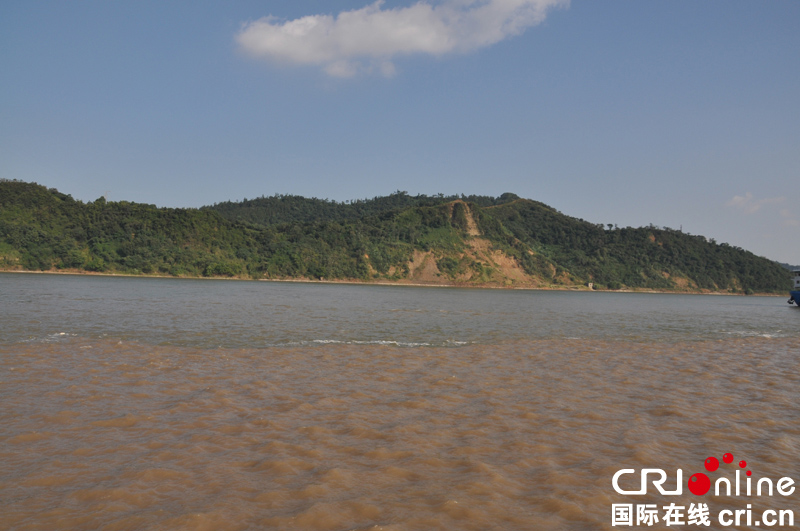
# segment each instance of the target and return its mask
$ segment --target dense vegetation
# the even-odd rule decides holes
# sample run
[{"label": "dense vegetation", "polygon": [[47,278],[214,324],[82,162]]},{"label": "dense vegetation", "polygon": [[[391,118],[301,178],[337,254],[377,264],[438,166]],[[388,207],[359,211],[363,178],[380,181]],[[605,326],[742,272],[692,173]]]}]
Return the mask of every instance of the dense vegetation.
[{"label": "dense vegetation", "polygon": [[[438,280],[506,285],[580,285],[591,282],[601,289],[639,288],[744,292],[784,292],[789,278],[781,265],[743,250],[670,229],[652,227],[626,228],[598,225],[564,215],[543,204],[508,194],[495,198],[483,196],[411,196],[401,191],[385,197],[343,203],[295,196],[275,196],[192,209],[157,208],[153,205],[97,200],[86,204],[58,191],[31,183],[0,180],[0,269],[50,270],[54,269],[184,276],[218,276],[252,278],[410,279],[423,256],[433,259]],[[504,271],[497,256],[504,257],[526,275],[524,279]]]},{"label": "dense vegetation", "polygon": [[404,192],[399,191],[385,197],[341,202],[290,195],[278,195],[237,202],[222,202],[202,209],[215,210],[227,219],[234,221],[242,221],[265,226],[284,223],[303,223],[325,221],[333,221],[337,222],[354,221],[392,211],[415,207],[434,206],[448,203],[458,200],[476,204],[482,207],[497,205],[519,199],[515,194],[507,193],[497,198],[486,196],[454,196],[429,196],[423,195],[411,196]]},{"label": "dense vegetation", "polygon": [[522,201],[488,210],[493,221],[509,231],[524,244],[579,279],[591,279],[614,290],[624,286],[642,288],[672,289],[678,286],[675,279],[689,280],[688,285],[705,290],[757,291],[764,292],[785,290],[788,278],[784,269],[778,264],[736,247],[711,241],[702,236],[686,234],[676,230],[651,226],[642,228],[620,228],[593,224],[563,215],[543,204],[530,201]]}]

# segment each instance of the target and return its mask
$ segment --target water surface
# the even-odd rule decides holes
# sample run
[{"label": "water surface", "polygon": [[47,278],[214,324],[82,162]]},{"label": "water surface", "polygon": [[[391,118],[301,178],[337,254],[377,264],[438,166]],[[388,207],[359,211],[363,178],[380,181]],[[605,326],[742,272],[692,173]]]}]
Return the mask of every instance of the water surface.
[{"label": "water surface", "polygon": [[[729,452],[746,460],[756,476],[800,478],[800,378],[797,371],[800,313],[780,298],[516,291],[0,274],[0,522],[1,529],[391,529],[611,529],[611,504],[632,502],[611,489],[611,476],[621,468],[659,467],[699,473],[705,457]],[[714,514],[723,508],[798,509],[797,496],[782,499],[714,498],[707,500]],[[651,493],[633,502],[688,505],[697,500],[687,493],[669,498]]]},{"label": "water surface", "polygon": [[41,340],[58,333],[90,338],[109,338],[175,346],[258,348],[329,342],[398,344],[412,346],[451,346],[537,339],[599,339],[672,342],[747,337],[798,337],[798,314],[779,297],[765,297],[445,288],[145,278],[0,274],[0,293],[6,302],[0,315],[6,325],[0,333],[0,341]]}]

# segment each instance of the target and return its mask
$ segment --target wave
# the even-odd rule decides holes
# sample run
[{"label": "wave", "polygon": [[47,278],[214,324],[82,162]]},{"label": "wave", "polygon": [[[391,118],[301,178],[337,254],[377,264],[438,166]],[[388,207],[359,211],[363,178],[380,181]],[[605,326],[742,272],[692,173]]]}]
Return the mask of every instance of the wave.
[{"label": "wave", "polygon": [[389,340],[346,340],[324,339],[313,339],[315,340],[294,342],[290,344],[297,345],[301,345],[318,344],[316,345],[329,344],[358,345],[379,345],[403,347],[454,347],[472,344],[475,342],[467,341],[449,340],[442,342],[407,341]]},{"label": "wave", "polygon": [[20,342],[27,343],[53,343],[66,340],[70,338],[77,337],[78,335],[73,333],[65,332],[58,332],[50,334],[43,337],[33,337],[25,339]]},{"label": "wave", "polygon": [[771,339],[774,338],[780,338],[791,337],[791,335],[781,330],[769,331],[770,332],[750,330],[735,330],[731,331],[723,331],[723,334],[740,337],[759,337]]}]

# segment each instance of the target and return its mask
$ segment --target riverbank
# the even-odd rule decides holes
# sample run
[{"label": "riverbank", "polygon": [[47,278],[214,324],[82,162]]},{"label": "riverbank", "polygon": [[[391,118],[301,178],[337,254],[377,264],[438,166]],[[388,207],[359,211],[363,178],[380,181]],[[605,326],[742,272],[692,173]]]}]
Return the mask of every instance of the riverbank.
[{"label": "riverbank", "polygon": [[[480,289],[555,291],[571,291],[617,293],[681,294],[746,296],[746,293],[740,293],[704,290],[661,290],[630,288],[615,290],[590,288],[585,285],[527,285],[521,284],[501,285],[497,283],[471,283],[448,281],[443,280],[438,282],[433,281],[419,282],[404,279],[396,280],[322,279],[300,278],[269,278],[255,279],[236,276],[177,276],[157,274],[139,274],[99,272],[71,269],[41,271],[0,269],[0,273],[88,276],[134,278],[157,278],[203,280],[252,281],[293,283],[363,285],[398,286],[441,288],[457,288]],[[783,297],[785,293],[753,293],[749,295]]]}]

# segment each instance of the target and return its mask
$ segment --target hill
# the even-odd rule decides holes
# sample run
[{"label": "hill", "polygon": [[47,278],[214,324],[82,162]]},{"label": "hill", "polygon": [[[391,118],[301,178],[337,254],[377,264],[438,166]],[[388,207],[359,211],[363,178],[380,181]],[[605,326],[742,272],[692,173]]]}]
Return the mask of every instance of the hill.
[{"label": "hill", "polygon": [[474,203],[482,207],[500,204],[519,199],[515,194],[507,193],[497,198],[486,196],[443,196],[429,196],[423,195],[411,196],[406,192],[398,191],[388,196],[342,202],[291,195],[278,195],[237,202],[226,201],[202,209],[213,210],[231,221],[242,221],[265,226],[284,223],[303,223],[323,221],[354,221],[369,216],[412,207],[434,206],[458,200]]},{"label": "hill", "polygon": [[745,250],[662,227],[616,228],[569,217],[544,204],[505,193],[498,198],[483,196],[411,196],[404,193],[344,203],[293,196],[277,196],[219,204],[199,209],[159,208],[153,205],[99,200],[84,203],[58,191],[34,183],[0,180],[0,270],[57,270],[139,274],[285,279],[289,278],[548,288],[593,285],[598,289],[645,289],[742,293],[783,293],[788,287],[788,275],[781,265]]}]

